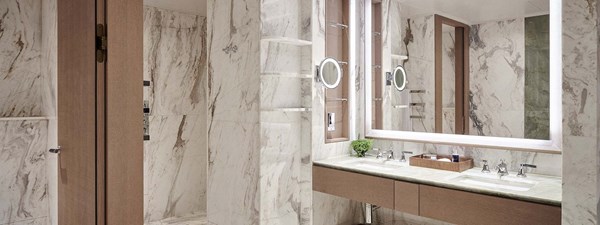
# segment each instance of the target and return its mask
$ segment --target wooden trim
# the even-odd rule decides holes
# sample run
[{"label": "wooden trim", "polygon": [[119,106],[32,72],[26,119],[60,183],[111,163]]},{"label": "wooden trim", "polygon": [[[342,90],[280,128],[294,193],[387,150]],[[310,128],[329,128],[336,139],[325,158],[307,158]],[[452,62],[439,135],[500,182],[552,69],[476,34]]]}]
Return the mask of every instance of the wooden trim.
[{"label": "wooden trim", "polygon": [[533,224],[548,225],[561,223],[561,207],[552,206],[528,202],[473,193],[424,185],[420,185],[420,216],[431,218],[457,224],[471,225],[488,224],[494,225],[511,224]]},{"label": "wooden trim", "polygon": [[106,0],[106,14],[108,41],[106,72],[106,165],[106,224],[143,224],[143,113],[142,108],[143,98],[143,0]]},{"label": "wooden trim", "polygon": [[443,88],[442,84],[443,80],[442,73],[443,75],[442,62],[442,26],[443,22],[441,17],[435,14],[434,19],[434,34],[435,38],[434,42],[435,74],[434,76],[435,84],[434,96],[435,100],[435,119],[434,124],[435,128],[435,133],[443,133],[443,123],[442,103],[443,99],[442,92]]},{"label": "wooden trim", "polygon": [[[105,83],[106,63],[97,63],[96,66],[96,93],[97,98],[96,105],[96,127],[97,131],[96,142],[96,197],[97,201],[96,218],[97,224],[106,224],[106,156],[105,158],[106,150],[106,141],[105,130],[106,126],[105,121]],[[96,18],[97,24],[106,24],[105,18],[106,8],[105,9],[106,4],[105,0],[96,0]]]},{"label": "wooden trim", "polygon": [[96,224],[96,206],[97,208],[96,189],[96,134],[97,130],[96,117],[97,109],[95,43],[96,7],[96,0],[73,0],[69,1],[57,1],[57,102],[58,142],[62,149],[58,159],[58,224],[65,225]]},{"label": "wooden trim", "polygon": [[356,173],[317,166],[313,166],[313,190],[346,198],[362,202],[369,203],[391,209],[394,209],[394,180]]},{"label": "wooden trim", "polygon": [[469,94],[469,72],[470,68],[469,63],[469,37],[470,27],[463,23],[438,15],[434,15],[435,57],[435,133],[443,133],[443,113],[442,111],[443,105],[442,101],[443,97],[443,90],[442,41],[442,29],[443,25],[455,27],[455,134],[468,134],[469,130],[469,102],[468,98]]}]

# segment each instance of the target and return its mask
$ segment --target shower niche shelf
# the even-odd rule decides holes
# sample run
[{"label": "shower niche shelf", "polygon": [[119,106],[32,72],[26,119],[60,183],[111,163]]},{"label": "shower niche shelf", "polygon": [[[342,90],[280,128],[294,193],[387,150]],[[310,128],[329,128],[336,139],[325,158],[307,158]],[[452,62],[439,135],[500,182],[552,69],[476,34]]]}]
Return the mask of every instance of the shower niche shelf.
[{"label": "shower niche shelf", "polygon": [[351,1],[343,0],[328,0],[325,4],[325,19],[328,23],[325,27],[325,57],[336,59],[340,64],[342,74],[342,78],[339,85],[334,88],[326,88],[324,92],[324,111],[325,143],[333,143],[347,141],[350,139],[349,114],[349,97],[351,88],[350,85],[350,67],[348,64],[350,60],[350,17],[349,17]]},{"label": "shower niche shelf", "polygon": [[261,40],[266,42],[270,42],[274,43],[291,45],[300,46],[312,46],[312,42],[310,41],[300,39],[296,38],[279,36],[264,36]]},{"label": "shower niche shelf", "polygon": [[283,72],[263,72],[265,73],[261,73],[261,76],[265,78],[292,78],[307,79],[311,79],[313,78],[313,74],[303,73]]}]

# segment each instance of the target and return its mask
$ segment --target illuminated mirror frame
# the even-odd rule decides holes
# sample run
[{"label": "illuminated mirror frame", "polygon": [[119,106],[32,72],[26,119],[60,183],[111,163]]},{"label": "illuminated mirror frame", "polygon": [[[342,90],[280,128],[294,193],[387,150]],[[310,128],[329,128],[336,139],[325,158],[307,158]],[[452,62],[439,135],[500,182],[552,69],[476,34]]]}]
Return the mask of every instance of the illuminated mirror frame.
[{"label": "illuminated mirror frame", "polygon": [[[343,74],[340,66],[338,61],[332,58],[326,58],[320,63],[318,73],[318,79],[325,87],[329,89],[333,89],[338,87],[342,79]],[[324,73],[325,69],[324,69],[327,64],[333,64],[335,68],[335,72],[337,73],[336,81],[334,83],[330,84],[326,82],[325,75]]]},{"label": "illuminated mirror frame", "polygon": [[[406,70],[400,65],[398,65],[394,70],[392,73],[393,84],[396,90],[401,91],[405,90],[406,86],[408,82]],[[403,75],[403,81],[401,86],[399,86],[397,82],[396,75],[397,72],[401,72]]]},{"label": "illuminated mirror frame", "polygon": [[[550,88],[550,122],[549,126],[550,136],[550,140],[545,140],[499,137],[432,133],[405,131],[396,131],[372,129],[372,87],[371,81],[372,61],[372,57],[370,49],[365,51],[365,86],[364,90],[365,98],[365,138],[392,140],[447,145],[455,145],[496,149],[512,150],[556,154],[561,154],[562,144],[562,28],[562,0],[549,0],[550,6]],[[371,11],[372,0],[365,0],[365,46],[371,46],[372,42]]]}]

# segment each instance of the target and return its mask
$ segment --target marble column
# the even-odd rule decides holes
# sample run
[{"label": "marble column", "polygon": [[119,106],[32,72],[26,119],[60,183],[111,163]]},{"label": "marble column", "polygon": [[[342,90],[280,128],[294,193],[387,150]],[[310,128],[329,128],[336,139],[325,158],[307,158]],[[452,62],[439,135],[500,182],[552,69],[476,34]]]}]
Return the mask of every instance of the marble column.
[{"label": "marble column", "polygon": [[599,115],[598,102],[598,50],[599,42],[597,1],[589,0],[563,0],[562,36],[563,40],[563,131],[563,196],[562,209],[563,215],[562,224],[598,224],[598,207],[599,203],[598,192],[599,188],[598,157],[598,119]]}]

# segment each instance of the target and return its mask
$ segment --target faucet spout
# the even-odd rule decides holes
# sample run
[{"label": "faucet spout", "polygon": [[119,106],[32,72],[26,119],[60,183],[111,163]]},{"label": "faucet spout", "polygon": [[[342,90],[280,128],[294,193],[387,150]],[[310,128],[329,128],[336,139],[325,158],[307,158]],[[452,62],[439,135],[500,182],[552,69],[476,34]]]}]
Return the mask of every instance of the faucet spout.
[{"label": "faucet spout", "polygon": [[508,170],[507,165],[504,160],[501,160],[501,163],[496,166],[498,176],[501,178],[504,176],[510,175],[509,174]]}]

